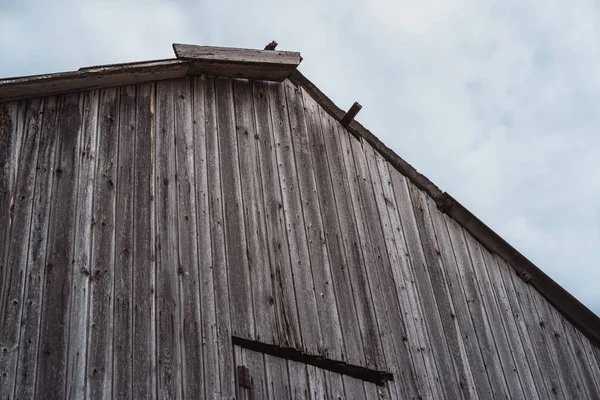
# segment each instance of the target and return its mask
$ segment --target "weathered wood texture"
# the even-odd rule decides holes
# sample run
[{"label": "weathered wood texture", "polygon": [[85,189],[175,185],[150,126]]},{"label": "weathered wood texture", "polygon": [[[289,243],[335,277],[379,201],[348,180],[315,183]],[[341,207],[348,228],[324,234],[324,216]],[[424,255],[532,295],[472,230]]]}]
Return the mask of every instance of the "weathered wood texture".
[{"label": "weathered wood texture", "polygon": [[[282,399],[459,398],[596,399],[600,397],[600,351],[515,271],[507,261],[490,252],[457,222],[438,208],[434,199],[396,169],[366,140],[358,140],[321,108],[308,92],[288,81],[280,83],[206,77],[183,78],[0,104],[0,398],[139,398]],[[232,335],[392,373],[395,379],[382,387],[296,362],[235,347]],[[254,379],[252,388],[239,387],[237,365],[246,365]]]}]

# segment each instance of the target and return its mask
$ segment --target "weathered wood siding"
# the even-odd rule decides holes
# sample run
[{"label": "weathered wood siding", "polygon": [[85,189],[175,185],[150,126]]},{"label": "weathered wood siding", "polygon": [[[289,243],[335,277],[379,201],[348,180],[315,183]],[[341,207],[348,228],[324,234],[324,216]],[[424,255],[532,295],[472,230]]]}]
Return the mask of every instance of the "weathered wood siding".
[{"label": "weathered wood siding", "polygon": [[[219,78],[187,78],[0,104],[0,398],[234,398],[366,398],[600,399],[600,352],[501,259],[485,249],[459,225],[436,208],[434,201],[396,170],[366,142],[355,139],[305,92],[289,82],[271,83]],[[393,372],[395,380],[381,387],[310,366],[238,348],[232,345],[232,335],[283,346],[370,368]],[[253,396],[236,386],[236,365],[246,365],[254,377]]]}]

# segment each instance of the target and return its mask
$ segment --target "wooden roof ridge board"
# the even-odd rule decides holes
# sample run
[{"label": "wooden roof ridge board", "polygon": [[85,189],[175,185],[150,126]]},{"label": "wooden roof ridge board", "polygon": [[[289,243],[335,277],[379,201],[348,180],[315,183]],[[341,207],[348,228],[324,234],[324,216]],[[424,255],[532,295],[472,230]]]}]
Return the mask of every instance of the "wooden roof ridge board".
[{"label": "wooden roof ridge board", "polygon": [[[175,44],[173,48],[178,58],[172,59],[105,65],[82,68],[78,71],[13,78],[0,79],[0,102],[68,93],[69,92],[133,84],[156,80],[173,79],[189,75],[208,75],[274,81],[282,81],[288,78],[296,85],[302,86],[332,117],[341,122],[347,113],[338,107],[308,79],[298,71],[297,67],[302,60],[301,53],[270,50],[257,50]],[[532,285],[568,320],[600,348],[600,318],[553,280],[451,196],[441,190],[427,178],[399,156],[356,120],[352,120],[345,128],[356,137],[364,139],[400,172],[435,200],[439,209],[457,221],[489,250],[497,254],[510,264],[522,279]]]},{"label": "wooden roof ridge board", "polygon": [[133,84],[156,80],[174,79],[188,75],[207,75],[273,81],[283,81],[296,69],[302,59],[299,52],[243,49],[173,44],[177,57],[173,59],[159,60],[85,67],[75,71],[4,79],[0,79],[0,102],[67,93],[69,92]]},{"label": "wooden roof ridge board", "polygon": [[[418,187],[434,199],[439,209],[455,220],[489,250],[501,257],[516,271],[518,276],[526,282],[530,284],[541,294],[571,323],[576,327],[596,346],[600,348],[600,318],[495,232],[449,194],[441,190],[432,182],[399,156],[356,120],[352,120],[346,128],[354,137],[364,139],[388,161],[392,166],[409,179]],[[332,117],[341,122],[346,113],[338,107],[306,77],[296,70],[288,77],[295,85],[302,86]]]}]

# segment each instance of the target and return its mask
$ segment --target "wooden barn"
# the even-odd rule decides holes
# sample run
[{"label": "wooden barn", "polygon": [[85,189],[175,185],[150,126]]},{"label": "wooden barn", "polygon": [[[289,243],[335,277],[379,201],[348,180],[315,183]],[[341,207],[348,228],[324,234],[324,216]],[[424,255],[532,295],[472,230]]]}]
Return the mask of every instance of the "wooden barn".
[{"label": "wooden barn", "polygon": [[73,72],[0,80],[0,399],[9,399],[377,399],[600,399],[600,319],[450,196],[426,179],[354,119],[360,105],[343,112],[296,69],[302,58],[295,52],[174,45],[176,59],[90,67]]}]

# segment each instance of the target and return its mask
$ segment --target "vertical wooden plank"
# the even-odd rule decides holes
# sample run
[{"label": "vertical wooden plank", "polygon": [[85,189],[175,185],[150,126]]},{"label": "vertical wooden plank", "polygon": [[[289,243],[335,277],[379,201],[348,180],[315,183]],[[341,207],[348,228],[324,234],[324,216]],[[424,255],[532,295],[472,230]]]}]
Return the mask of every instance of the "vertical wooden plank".
[{"label": "vertical wooden plank", "polygon": [[539,317],[533,303],[532,295],[533,289],[518,277],[512,268],[510,275],[516,296],[516,303],[521,308],[520,312],[530,335],[534,350],[532,356],[536,358],[545,381],[545,386],[550,394],[549,398],[568,398],[568,393],[563,392],[563,386],[549,351],[546,336],[542,330]]},{"label": "vertical wooden plank", "polygon": [[499,257],[494,256],[485,249],[482,249],[487,270],[489,277],[489,284],[494,291],[490,294],[495,297],[497,301],[500,314],[500,318],[504,324],[506,332],[506,336],[513,354],[516,369],[515,373],[519,376],[523,389],[525,397],[532,399],[543,397],[542,391],[537,388],[533,377],[532,368],[529,363],[526,354],[516,323],[513,317],[512,309],[503,283],[502,270],[505,266],[499,262]]},{"label": "vertical wooden plank", "polygon": [[562,347],[563,352],[568,359],[572,366],[572,370],[576,384],[581,393],[582,398],[597,398],[599,393],[595,390],[596,384],[591,374],[592,366],[588,361],[585,355],[580,348],[575,332],[575,328],[569,323],[565,319],[551,304],[546,302],[552,322],[555,337],[558,345]]},{"label": "vertical wooden plank", "polygon": [[337,399],[337,400],[346,398],[346,394],[342,375],[326,370],[324,370],[325,381],[326,385],[326,398],[331,399]]},{"label": "vertical wooden plank", "polygon": [[253,82],[253,92],[254,108],[257,132],[259,139],[259,151],[263,199],[265,207],[265,220],[267,233],[270,271],[272,277],[275,314],[275,321],[277,328],[276,344],[297,348],[301,348],[300,324],[294,284],[288,251],[284,212],[278,173],[275,145],[273,141],[273,127],[269,102],[270,94],[268,82]]},{"label": "vertical wooden plank", "polygon": [[502,284],[506,292],[506,297],[509,303],[512,316],[518,329],[519,335],[517,339],[522,343],[529,368],[534,380],[540,398],[551,398],[553,395],[546,383],[545,372],[538,361],[538,359],[529,329],[525,321],[525,316],[522,314],[520,305],[512,282],[511,275],[515,273],[513,269],[506,264],[501,258],[498,258],[499,270],[502,277]]},{"label": "vertical wooden plank", "polygon": [[[11,398],[16,380],[16,370],[19,348],[19,340],[21,325],[21,318],[23,307],[23,298],[27,281],[28,264],[27,260],[28,254],[34,192],[41,120],[41,112],[43,108],[43,100],[36,99],[22,103],[23,112],[22,119],[17,124],[23,127],[18,131],[22,132],[22,146],[19,163],[16,167],[16,185],[14,195],[14,203],[11,217],[11,236],[7,243],[7,260],[2,283],[4,291],[0,288],[3,298],[0,302],[2,318],[0,324],[0,398]],[[4,250],[4,243],[0,242],[2,247]]]},{"label": "vertical wooden plank", "polygon": [[220,388],[219,398],[233,398],[235,391],[234,364],[232,358],[233,351],[231,340],[232,331],[231,320],[231,312],[225,243],[224,220],[224,208],[221,190],[220,153],[217,113],[217,100],[215,94],[215,78],[207,78],[206,114],[207,121],[206,130],[206,135],[209,199],[213,266],[215,273],[216,307],[217,323]]},{"label": "vertical wooden plank", "polygon": [[90,283],[89,279],[91,266],[91,241],[92,231],[95,170],[96,166],[97,124],[99,97],[99,91],[92,91],[84,94],[84,125],[78,153],[80,160],[80,168],[78,184],[76,229],[75,238],[72,297],[71,302],[70,330],[67,384],[67,395],[70,399],[85,396],[86,377],[88,306]]},{"label": "vertical wooden plank", "polygon": [[132,255],[134,248],[133,226],[134,156],[136,133],[136,86],[126,86],[119,89],[120,104],[119,109],[119,126],[117,170],[116,217],[115,234],[114,303],[113,383],[112,394],[118,398],[128,398],[132,397],[133,376],[132,365],[133,343],[132,339],[133,299],[132,283],[133,279],[133,260]]},{"label": "vertical wooden plank", "polygon": [[319,353],[334,358],[341,359],[344,344],[342,336],[340,319],[335,295],[327,242],[326,243],[316,180],[318,173],[312,159],[314,150],[311,144],[310,135],[319,132],[321,128],[320,121],[319,107],[313,99],[307,95],[303,99],[290,88],[294,93],[288,93],[288,101],[290,105],[290,121],[293,134],[292,138],[298,176],[299,190],[301,195],[309,253],[311,263],[321,335]]},{"label": "vertical wooden plank", "polygon": [[268,394],[268,398],[273,400],[278,399],[290,399],[291,397],[289,381],[289,376],[287,366],[287,360],[269,355],[264,355],[266,375]]},{"label": "vertical wooden plank", "polygon": [[[236,369],[236,399],[243,400],[250,400],[252,395],[252,388],[247,388],[240,380],[238,367],[245,367],[243,353],[245,349],[238,346],[233,346],[234,356],[234,365]],[[251,373],[254,371],[249,371],[252,380],[254,380],[254,374]]]},{"label": "vertical wooden plank", "polygon": [[201,337],[202,333],[199,274],[198,266],[196,201],[193,117],[192,111],[193,103],[191,88],[192,83],[189,78],[173,81],[175,93],[175,125],[177,170],[176,174],[177,186],[179,243],[179,262],[180,300],[180,320],[183,328],[181,332],[182,339],[181,348],[183,391],[184,398],[191,398],[203,396],[204,388]]},{"label": "vertical wooden plank", "polygon": [[486,367],[492,388],[493,392],[498,396],[503,397],[509,397],[509,393],[502,367],[491,330],[492,328],[487,320],[486,310],[483,305],[482,295],[476,280],[462,228],[453,219],[446,219],[452,247],[454,251],[459,272],[458,277],[463,289],[476,333],[479,340],[479,345],[484,363]]},{"label": "vertical wooden plank", "polygon": [[234,94],[236,126],[237,148],[239,156],[239,167],[245,231],[246,235],[247,249],[246,255],[253,302],[252,307],[255,324],[255,340],[273,344],[276,336],[275,312],[273,288],[269,265],[267,246],[264,203],[262,198],[260,161],[258,155],[259,137],[257,133],[253,108],[252,89],[248,80],[234,80]]},{"label": "vertical wooden plank", "polygon": [[250,400],[267,399],[267,386],[264,354],[245,349],[241,349],[243,357],[242,359],[243,363],[250,371],[252,378],[252,385],[251,394],[247,399]]},{"label": "vertical wooden plank", "polygon": [[547,343],[549,347],[549,352],[553,358],[556,366],[557,371],[562,379],[563,389],[570,396],[583,399],[588,397],[581,385],[581,378],[572,355],[559,326],[548,302],[537,290],[532,295],[539,319],[541,328],[547,338]]},{"label": "vertical wooden plank", "polygon": [[309,398],[312,400],[321,400],[327,398],[326,391],[326,387],[325,378],[323,370],[310,365],[306,365],[307,372],[307,376],[309,392]]},{"label": "vertical wooden plank", "polygon": [[468,250],[471,258],[474,275],[481,293],[481,301],[486,318],[483,322],[490,325],[491,337],[495,344],[503,370],[504,378],[507,382],[508,388],[512,398],[520,397],[524,396],[523,391],[511,350],[504,329],[504,323],[500,317],[496,302],[488,276],[487,271],[489,267],[486,263],[483,257],[481,246],[471,235],[466,234],[466,241]]},{"label": "vertical wooden plank", "polygon": [[[399,228],[396,243],[406,243],[406,249],[410,258],[408,265],[407,274],[410,280],[415,282],[415,293],[422,308],[422,316],[425,330],[430,339],[430,344],[434,361],[443,383],[442,388],[446,398],[460,398],[466,394],[460,389],[466,388],[466,375],[459,369],[455,371],[455,366],[450,354],[448,342],[452,342],[451,336],[452,328],[445,330],[442,324],[442,316],[447,323],[452,311],[447,296],[443,291],[444,283],[440,273],[439,258],[434,244],[435,238],[427,229],[423,207],[418,189],[410,184],[394,169],[382,164],[378,157],[380,171],[387,169],[390,177],[388,184],[382,179],[385,193],[386,186],[390,185],[391,192],[387,194],[395,200],[397,215],[391,218],[393,226],[397,224],[393,219],[398,218]],[[433,288],[432,279],[436,283],[437,297]]]},{"label": "vertical wooden plank", "polygon": [[0,247],[0,276],[2,280],[0,284],[0,317],[3,317],[5,306],[5,293],[9,288],[9,280],[10,268],[7,264],[8,248],[15,197],[17,168],[19,163],[20,141],[18,114],[19,114],[19,102],[18,101],[1,104],[0,113]]},{"label": "vertical wooden plank", "polygon": [[399,323],[406,324],[406,328],[398,328],[394,325],[392,330],[405,329],[406,333],[401,340],[406,342],[416,372],[415,376],[425,397],[439,398],[443,396],[438,372],[433,359],[426,329],[425,330],[423,313],[416,292],[414,279],[411,275],[407,249],[403,241],[395,234],[401,230],[396,209],[394,196],[391,190],[389,172],[385,169],[379,169],[381,156],[375,152],[369,144],[363,141],[363,148],[365,152],[369,173],[374,186],[376,200],[379,211],[379,218],[383,231],[383,237],[385,241],[390,264],[389,278],[395,287],[397,296],[401,305],[400,313],[405,319]]},{"label": "vertical wooden plank", "polygon": [[157,82],[156,93],[156,141],[155,145],[156,159],[155,210],[157,266],[157,333],[158,395],[164,398],[181,397],[180,323],[179,318],[180,298],[178,280],[179,271],[177,215],[178,211],[175,153],[174,114],[174,101],[175,93],[172,81]]},{"label": "vertical wooden plank", "polygon": [[46,266],[42,305],[42,318],[40,326],[40,358],[38,362],[38,370],[37,393],[59,398],[64,397],[65,392],[69,333],[69,306],[72,277],[75,222],[77,195],[77,172],[78,160],[77,149],[80,130],[82,123],[82,98],[79,93],[62,96],[60,103],[60,115],[58,125],[57,154],[54,172],[53,192],[57,200],[51,212]]},{"label": "vertical wooden plank", "polygon": [[288,250],[291,261],[292,275],[297,302],[302,340],[302,349],[313,354],[317,353],[320,340],[320,330],[313,282],[300,194],[290,127],[290,123],[285,96],[285,86],[280,83],[271,83],[269,97],[273,128],[273,139],[275,147],[281,189],[283,210],[288,241]]},{"label": "vertical wooden plank", "polygon": [[113,311],[115,244],[115,222],[116,216],[115,207],[117,178],[119,115],[119,97],[116,88],[102,90],[100,94],[98,122],[98,139],[96,176],[94,186],[94,195],[92,237],[92,256],[90,276],[90,291],[87,363],[87,395],[98,399],[112,392]]},{"label": "vertical wooden plank", "polygon": [[346,376],[343,376],[342,379],[343,379],[344,389],[346,396],[344,397],[350,399],[362,400],[366,400],[367,398],[365,390],[365,385],[361,380]]},{"label": "vertical wooden plank", "polygon": [[342,136],[348,135],[347,131],[336,121],[327,115],[328,129],[323,129],[323,136],[332,184],[344,253],[346,254],[346,268],[353,293],[355,308],[357,313],[358,325],[365,358],[365,365],[372,368],[377,368],[381,364],[382,354],[374,309],[363,266],[364,262],[363,256],[360,246],[356,223],[356,212],[353,207],[349,190],[348,177],[345,169],[343,156],[340,143]]},{"label": "vertical wooden plank", "polygon": [[432,390],[425,384],[426,376],[418,373],[423,366],[422,356],[416,359],[420,364],[414,363],[414,358],[409,349],[408,337],[404,321],[408,312],[403,310],[400,302],[404,302],[406,309],[410,309],[404,295],[400,297],[394,281],[390,255],[384,233],[384,229],[389,229],[389,225],[382,222],[387,218],[387,211],[382,203],[381,183],[376,173],[372,176],[369,167],[367,154],[372,156],[372,149],[363,147],[363,143],[352,141],[352,151],[357,177],[358,186],[365,216],[365,245],[363,250],[369,261],[368,271],[371,275],[373,300],[376,308],[388,370],[393,373],[396,378],[394,383],[389,385],[392,397],[427,397]]},{"label": "vertical wooden plank", "polygon": [[484,398],[493,398],[493,393],[485,364],[481,354],[479,342],[469,310],[468,301],[462,288],[459,271],[446,224],[446,216],[440,212],[434,204],[428,203],[430,217],[433,224],[448,285],[448,289],[455,312],[449,316],[454,320],[460,334],[458,342],[460,349],[461,358],[465,360],[473,377],[471,385],[475,385],[477,396]]},{"label": "vertical wooden plank", "polygon": [[209,399],[219,399],[220,388],[217,319],[215,304],[215,284],[211,243],[211,224],[209,204],[209,194],[215,189],[209,189],[207,169],[207,135],[215,135],[214,131],[207,130],[209,121],[205,112],[206,105],[211,103],[206,101],[206,87],[207,83],[205,77],[193,78],[193,112],[195,184],[197,214],[197,235],[198,245],[200,290],[201,296],[200,302],[201,306],[202,328],[202,351],[204,370],[204,377],[205,397]]},{"label": "vertical wooden plank", "polygon": [[[461,340],[462,332],[456,321],[456,313],[445,274],[446,267],[443,263],[440,248],[429,210],[435,205],[432,198],[419,190],[402,177],[404,182],[408,184],[416,226],[419,232],[425,260],[425,269],[429,276],[431,286],[427,285],[424,291],[431,291],[430,295],[435,299],[443,332],[437,332],[442,333],[448,348],[447,358],[446,362],[454,365],[457,387],[464,398],[472,398],[477,396],[469,362],[464,350],[464,345]],[[400,174],[396,171],[392,171],[395,192],[401,184],[398,180]],[[405,224],[405,233],[409,230],[412,223]],[[418,272],[416,263],[415,267]]]},{"label": "vertical wooden plank", "polygon": [[243,211],[243,201],[241,195],[241,188],[237,146],[235,114],[231,79],[215,79],[215,84],[220,162],[221,185],[224,219],[224,227],[228,277],[231,291],[234,295],[230,297],[232,334],[238,336],[249,338],[254,338],[254,326],[252,304],[252,295],[248,267],[247,250]]},{"label": "vertical wooden plank", "polygon": [[155,290],[154,209],[153,205],[154,193],[154,167],[155,155],[154,151],[155,133],[154,117],[155,107],[155,85],[151,83],[137,86],[135,132],[133,191],[134,200],[133,217],[134,224],[133,261],[133,331],[132,344],[133,352],[132,369],[135,375],[133,383],[133,398],[146,398],[153,399],[157,397],[156,388],[156,381]]},{"label": "vertical wooden plank", "polygon": [[46,253],[48,242],[48,231],[52,199],[56,145],[58,133],[57,127],[59,112],[59,105],[56,97],[50,97],[45,100],[36,168],[37,169],[34,193],[28,261],[29,266],[21,319],[21,326],[14,398],[33,398],[35,394],[36,373],[38,358],[41,309],[46,261]]},{"label": "vertical wooden plank", "polygon": [[[380,288],[378,275],[373,267],[377,262],[370,246],[370,236],[364,210],[370,208],[363,205],[358,176],[352,149],[353,145],[360,146],[360,142],[346,132],[342,132],[339,136],[340,140],[340,150],[343,156],[350,197],[356,221],[358,234],[358,244],[364,261],[363,270],[368,286],[366,295],[371,298],[374,315],[377,328],[376,332],[382,353],[379,362],[378,369],[389,371],[393,373],[395,382],[389,384],[396,397],[396,386],[403,388],[400,393],[405,393],[405,396],[417,398],[418,393],[413,376],[414,372],[409,357],[402,361],[403,365],[400,369],[399,364],[396,360],[396,352],[385,316],[386,312],[385,305],[379,293]],[[390,398],[387,386],[379,391],[377,386],[365,383],[365,391],[368,398]]]},{"label": "vertical wooden plank", "polygon": [[307,365],[305,364],[292,361],[288,360],[287,363],[288,369],[291,399],[298,400],[309,400],[310,398],[309,390],[307,373],[306,369]]},{"label": "vertical wooden plank", "polygon": [[585,380],[589,383],[589,387],[591,394],[590,398],[600,398],[600,366],[593,353],[596,348],[581,332],[567,321],[563,319],[564,326],[567,332],[572,332],[574,350],[575,350],[576,357],[580,359],[580,363],[584,366],[583,370],[583,374],[586,375]]}]

